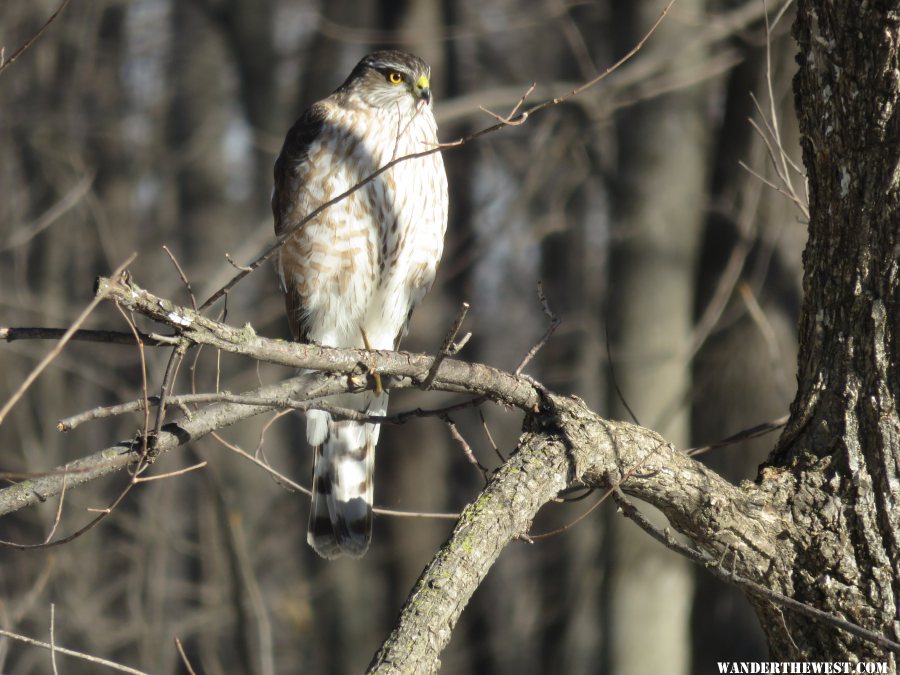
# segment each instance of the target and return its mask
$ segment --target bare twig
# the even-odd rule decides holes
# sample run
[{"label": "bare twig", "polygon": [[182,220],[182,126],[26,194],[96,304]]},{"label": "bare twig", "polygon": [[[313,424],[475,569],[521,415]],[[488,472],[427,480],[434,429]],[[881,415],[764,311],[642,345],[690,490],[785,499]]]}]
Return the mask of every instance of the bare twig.
[{"label": "bare twig", "polygon": [[224,255],[227,262],[233,267],[238,270],[242,272],[250,272],[253,270],[247,266],[243,266],[237,263],[227,251]]},{"label": "bare twig", "polygon": [[167,245],[162,245],[163,249],[169,257],[176,269],[183,283],[190,298],[193,309],[197,311],[197,303],[190,283],[184,271],[176,258]]},{"label": "bare twig", "polygon": [[0,62],[0,75],[36,41],[40,38],[58,16],[66,7],[71,0],[63,0],[59,6],[35,34],[31,37],[14,52],[9,58],[4,61]]},{"label": "bare twig", "polygon": [[[106,293],[101,291],[97,294],[66,331],[57,343],[29,374],[18,388],[0,410],[0,425],[7,415],[33,383],[53,360],[59,355],[71,337],[84,322],[101,301],[106,297]],[[137,254],[133,254],[112,273],[112,278],[118,278],[122,272],[135,258]]]},{"label": "bare twig", "polygon": [[780,394],[784,400],[789,400],[792,393],[784,373],[783,362],[781,348],[774,330],[765,313],[761,307],[748,284],[742,283],[739,287],[739,294],[749,314],[764,340],[769,355],[770,365]]},{"label": "bare twig", "polygon": [[717,448],[725,447],[740,442],[760,437],[781,428],[785,426],[790,416],[786,415],[778,419],[763,423],[736,433],[724,439],[708,445],[694,447],[684,450],[688,456],[696,456]]},{"label": "bare twig", "polygon": [[197,675],[191,664],[185,652],[182,644],[179,638],[175,636],[175,641],[176,647],[183,664],[187,670],[190,675]]},{"label": "bare twig", "polygon": [[488,426],[482,410],[479,408],[479,414],[483,430],[494,452],[498,458],[501,464],[507,460],[500,451],[492,435]]},{"label": "bare twig", "polygon": [[50,607],[50,650],[52,670],[54,675],[58,675],[58,669],[56,659],[55,630],[55,604],[51,602]]},{"label": "bare twig", "polygon": [[459,431],[456,425],[447,414],[443,418],[448,427],[452,437],[456,440],[463,450],[468,461],[479,470],[486,484],[489,480],[490,476],[490,472],[476,457],[471,447]]},{"label": "bare twig", "polygon": [[63,481],[54,522],[46,538],[44,543],[50,542],[55,534],[61,519],[66,491],[67,482],[66,481],[66,473],[64,469],[63,476]]},{"label": "bare twig", "polygon": [[0,629],[0,636],[1,636],[31,645],[51,650],[57,653],[73,657],[101,666],[132,675],[149,675],[148,673],[105,659],[62,647],[53,645],[49,643],[37,640],[6,630]]},{"label": "bare twig", "polygon": [[92,172],[86,175],[73,186],[61,199],[48,209],[32,223],[13,232],[7,239],[5,244],[0,248],[0,252],[9,250],[24,245],[54,223],[77,204],[91,188],[96,174]]},{"label": "bare twig", "polygon": [[142,396],[141,401],[144,414],[142,438],[142,454],[145,454],[147,450],[146,446],[149,428],[148,378],[147,373],[147,367],[143,342],[141,340],[136,326],[132,320],[119,304],[115,302],[115,306],[122,316],[131,330],[138,348],[141,366],[141,392]]},{"label": "bare twig", "polygon": [[148,476],[136,476],[133,478],[133,482],[138,483],[142,483],[166,479],[178,476],[200,469],[207,467],[207,461],[203,461],[196,464],[174,471],[156,475]]},{"label": "bare twig", "polygon": [[[311,497],[312,493],[310,489],[296,482],[271,466],[268,462],[248,453],[238,446],[229,443],[223,439],[218,439],[225,447],[269,473],[280,483],[292,490]],[[372,513],[388,516],[455,520],[459,517],[459,513],[446,513],[414,512],[397,510],[375,507]]]},{"label": "bare twig", "polygon": [[[237,394],[223,391],[215,393],[187,394],[168,397],[169,404],[179,407],[204,403],[233,403],[251,406],[264,406],[271,409],[278,409],[304,411],[311,410],[323,410],[340,419],[381,424],[403,424],[414,418],[440,417],[448,413],[479,406],[488,400],[484,395],[439,408],[429,409],[416,408],[386,416],[369,415],[355,410],[325,403],[315,400],[298,400],[287,398],[269,398]],[[146,405],[153,407],[159,404],[159,396],[151,396],[145,401],[140,399],[112,406],[95,408],[61,420],[57,424],[57,429],[62,432],[70,431],[86,422],[144,410]],[[32,474],[15,474],[27,477]]]},{"label": "bare twig", "polygon": [[421,385],[421,390],[427,390],[431,388],[441,363],[446,358],[458,352],[459,348],[454,345],[454,341],[464,321],[470,306],[468,302],[463,302],[452,325],[451,325],[427,375]]},{"label": "bare twig", "polygon": [[92,529],[112,513],[122,501],[136,483],[131,480],[109,506],[101,509],[86,509],[90,512],[99,514],[86,524],[71,534],[56,540],[43,542],[36,544],[24,544],[11,541],[0,540],[0,546],[22,550],[41,549],[54,547],[66,544],[80,537]]},{"label": "bare twig", "polygon": [[[0,332],[0,340],[11,342],[18,340],[58,340],[65,336],[69,329],[61,328],[31,327],[1,327]],[[79,329],[70,335],[69,341],[78,341],[95,342],[133,346],[135,342],[134,334],[129,332],[100,330]],[[146,346],[171,346],[177,344],[178,338],[148,333],[138,332],[140,339]]]},{"label": "bare twig", "polygon": [[560,319],[554,314],[550,308],[544,293],[542,283],[538,282],[537,288],[538,296],[542,306],[543,310],[550,320],[548,327],[539,341],[531,348],[517,367],[513,373],[518,376],[522,371],[531,361],[536,355],[547,343],[560,324]]},{"label": "bare twig", "polygon": [[[137,470],[138,473],[143,470],[155,460],[155,444],[161,430],[165,417],[168,397],[173,389],[179,368],[191,343],[186,339],[182,339],[172,352],[167,363],[163,380],[160,391],[156,408],[157,414],[152,432],[145,432],[142,437],[142,461]],[[149,412],[149,406],[144,410]]]},{"label": "bare twig", "polygon": [[507,126],[517,126],[523,124],[528,118],[527,112],[517,116],[519,110],[536,87],[536,83],[532,83],[513,108],[509,114],[505,117],[493,112],[480,105],[479,108],[500,123]]}]

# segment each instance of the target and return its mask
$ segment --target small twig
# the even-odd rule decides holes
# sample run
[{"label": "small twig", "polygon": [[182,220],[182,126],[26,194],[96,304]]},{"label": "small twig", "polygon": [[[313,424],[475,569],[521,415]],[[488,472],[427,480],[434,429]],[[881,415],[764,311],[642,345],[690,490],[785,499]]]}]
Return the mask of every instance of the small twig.
[{"label": "small twig", "polygon": [[77,658],[121,672],[128,673],[132,675],[149,675],[148,673],[101,658],[41,641],[21,635],[0,628],[0,636],[5,637],[21,642],[53,651],[60,654]]},{"label": "small twig", "polygon": [[482,106],[479,106],[479,109],[486,113],[502,124],[508,126],[517,126],[523,124],[528,118],[529,114],[528,110],[517,116],[519,110],[530,95],[534,90],[537,82],[533,82],[527,90],[515,105],[509,114],[505,117],[493,112]]},{"label": "small twig", "polygon": [[182,644],[179,638],[176,637],[174,638],[177,650],[179,654],[183,664],[187,670],[190,675],[197,675],[191,664],[186,654]]},{"label": "small twig", "polygon": [[507,460],[500,451],[493,437],[487,424],[482,410],[479,408],[479,414],[483,429],[490,444],[494,452],[502,464]]},{"label": "small twig", "polygon": [[426,377],[421,384],[421,390],[428,390],[432,385],[442,362],[446,357],[451,356],[460,350],[455,348],[454,341],[464,321],[470,306],[468,302],[463,302],[453,323],[447,333]]},{"label": "small twig", "polygon": [[747,592],[770,601],[775,604],[795,611],[814,620],[824,622],[884,648],[900,653],[900,644],[881,635],[772,590],[751,580],[720,567],[714,558],[677,540],[668,529],[664,531],[651,523],[617,487],[612,495],[625,516],[633,521],[653,538],[667,547],[694,562],[703,566],[718,578],[741,588]]},{"label": "small twig", "polygon": [[[106,297],[105,291],[96,294],[92,300],[79,315],[72,324],[65,332],[58,342],[29,374],[0,410],[0,425],[4,421],[5,417],[45,369],[61,352],[72,336],[84,322],[101,301]],[[111,278],[117,278],[128,265],[136,258],[134,253],[112,273]]]},{"label": "small twig", "polygon": [[246,272],[248,273],[252,271],[252,267],[241,265],[234,260],[229,253],[225,252],[224,256],[227,262],[231,264],[234,268],[242,272]]},{"label": "small twig", "polygon": [[785,196],[796,203],[796,197],[777,185],[775,183],[761,175],[761,174],[750,167],[740,159],[738,165],[766,185],[776,191]]},{"label": "small twig", "polygon": [[13,232],[0,247],[1,253],[25,244],[55,223],[81,200],[90,189],[94,181],[95,172],[90,172],[80,180],[57,202],[31,223]]},{"label": "small twig", "polygon": [[517,367],[514,372],[515,375],[519,375],[523,369],[527,366],[536,355],[547,343],[560,324],[560,319],[554,314],[550,308],[544,293],[542,283],[538,282],[537,287],[538,297],[541,303],[543,310],[550,320],[548,327],[539,341],[531,348]]},{"label": "small twig", "polygon": [[269,616],[254,566],[249,553],[250,548],[243,531],[239,514],[233,512],[228,514],[228,527],[231,535],[230,539],[232,543],[232,554],[235,560],[249,604],[249,610],[255,620],[256,626],[259,667],[258,672],[262,675],[274,675],[275,671],[273,652],[274,652],[271,620]]},{"label": "small twig", "polygon": [[780,394],[784,400],[790,400],[792,393],[784,373],[783,362],[781,350],[776,334],[764,311],[759,304],[750,287],[747,283],[741,283],[738,288],[740,296],[750,316],[763,338],[769,355],[770,365]]},{"label": "small twig", "polygon": [[167,473],[144,477],[142,476],[135,476],[133,482],[138,483],[142,483],[165,479],[175,477],[200,469],[207,467],[207,461],[203,461],[191,466]]},{"label": "small twig", "polygon": [[642,465],[652,457],[660,448],[666,446],[665,442],[660,442],[650,452],[639,461],[636,462],[626,470],[622,472],[621,477],[616,480],[609,480],[609,486],[600,496],[597,501],[582,514],[570,522],[556,529],[543,533],[530,535],[534,541],[553,537],[569,529],[574,526],[598,508],[614,491],[619,490],[621,485],[629,478],[634,475],[640,476],[638,472]]},{"label": "small twig", "polygon": [[139,352],[141,367],[141,391],[142,397],[141,401],[144,414],[142,440],[143,453],[146,453],[146,446],[149,427],[149,411],[150,407],[148,401],[148,384],[147,367],[143,342],[141,340],[138,331],[134,322],[116,301],[115,306],[120,313],[132,332]]},{"label": "small twig", "polygon": [[[266,462],[248,453],[238,446],[229,443],[223,439],[219,439],[228,449],[266,471],[290,489],[310,497],[313,496],[310,489],[294,481],[284,474],[278,471]],[[372,509],[374,514],[399,517],[442,519],[455,520],[459,518],[460,513],[446,513],[416,512],[396,510],[376,507]]]},{"label": "small twig", "polygon": [[41,549],[54,547],[66,544],[78,538],[92,529],[100,522],[110,515],[130,491],[135,484],[133,481],[130,481],[122,491],[108,507],[101,509],[94,509],[88,508],[87,511],[99,514],[79,529],[67,536],[57,540],[44,542],[36,544],[22,544],[10,541],[0,540],[0,546],[24,550]]},{"label": "small twig", "polygon": [[191,343],[186,339],[182,339],[172,352],[167,363],[157,405],[157,412],[153,430],[148,435],[145,431],[142,440],[142,458],[134,474],[137,475],[153,462],[155,458],[155,443],[158,438],[164,422],[168,397],[174,387],[174,383],[185,354]]},{"label": "small twig", "polygon": [[176,269],[186,289],[191,300],[192,307],[196,312],[197,308],[196,299],[193,292],[192,287],[187,277],[175,256],[166,245],[162,245],[162,249],[166,252]]},{"label": "small twig", "polygon": [[772,432],[785,426],[790,416],[786,415],[773,421],[763,423],[741,431],[717,442],[707,445],[689,448],[684,451],[688,456],[696,456],[717,448],[725,447],[742,441],[756,438]]},{"label": "small twig", "polygon": [[490,471],[483,465],[479,461],[468,443],[459,431],[456,425],[448,414],[442,417],[449,429],[452,437],[457,441],[462,448],[468,461],[480,471],[486,485],[489,481],[490,477]]},{"label": "small twig", "polygon": [[270,427],[280,418],[292,412],[290,409],[285,409],[274,413],[270,419],[264,424],[260,431],[259,438],[254,454],[258,458],[261,454],[263,458],[268,463],[268,459],[266,456],[263,448],[265,440],[265,436]]},{"label": "small twig", "polygon": [[419,512],[396,510],[379,507],[373,508],[373,514],[395,517],[432,519],[443,520],[458,520],[461,514],[459,513],[437,512]]},{"label": "small twig", "polygon": [[54,522],[46,538],[44,543],[49,542],[53,537],[61,520],[61,518],[67,485],[67,472],[64,471],[63,478],[62,487]]},{"label": "small twig", "polygon": [[[0,340],[11,342],[18,340],[58,340],[65,336],[68,330],[63,328],[30,327],[0,327]],[[70,335],[69,341],[82,341],[126,345],[133,346],[135,341],[132,333],[118,331],[79,329]],[[164,346],[177,344],[178,338],[159,335],[152,333],[139,333],[141,339],[147,346]]]},{"label": "small twig", "polygon": [[30,38],[12,54],[9,58],[0,62],[0,75],[38,39],[39,39],[51,24],[66,7],[71,0],[63,0],[59,6],[34,35]]},{"label": "small twig", "polygon": [[55,643],[55,604],[50,602],[50,650],[52,670],[54,675],[58,675],[58,669],[56,661],[56,653],[57,649]]},{"label": "small twig", "polygon": [[610,381],[618,398],[634,422],[640,427],[640,423],[636,415],[630,406],[619,386],[615,371],[614,362],[611,353],[609,329],[609,315],[607,307],[604,325],[606,355]]}]

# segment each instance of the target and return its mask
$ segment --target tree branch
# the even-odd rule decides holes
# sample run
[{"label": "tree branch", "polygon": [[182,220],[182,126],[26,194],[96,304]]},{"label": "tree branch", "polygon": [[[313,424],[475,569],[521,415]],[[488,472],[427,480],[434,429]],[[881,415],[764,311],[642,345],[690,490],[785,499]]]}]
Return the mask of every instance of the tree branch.
[{"label": "tree branch", "polygon": [[538,510],[567,487],[578,485],[607,488],[617,484],[624,491],[660,507],[676,528],[693,538],[703,550],[720,554],[727,550],[735,556],[735,568],[757,580],[764,577],[768,557],[774,554],[775,518],[762,518],[751,491],[738,489],[707,468],[682,454],[653,432],[628,423],[602,420],[576,399],[548,395],[537,412],[529,415],[516,452],[494,475],[482,493],[463,512],[450,537],[420,577],[401,612],[397,625],[370,664],[369,673],[435,672],[440,666],[439,656],[467,602],[507,543],[526,534]]},{"label": "tree branch", "polygon": [[[135,451],[141,445],[127,439],[96,453],[68,463],[41,476],[29,479],[0,490],[0,516],[43,501],[60,493],[64,487],[69,490],[124,468],[137,459]],[[199,439],[209,433],[226,427],[272,409],[268,406],[253,406],[236,403],[219,403],[207,407],[195,413],[191,418],[163,426],[155,448],[162,454],[186,443]],[[348,391],[347,378],[329,377],[325,382],[305,376],[298,376],[274,385],[264,386],[246,395],[261,398],[302,398],[315,389],[316,393],[323,395]]]},{"label": "tree branch", "polygon": [[[331,348],[270,339],[258,336],[249,323],[240,329],[210,319],[190,309],[154,295],[131,282],[100,277],[97,282],[97,292],[130,310],[172,327],[185,338],[196,344],[204,344],[227,352],[249,356],[257,360],[293,367],[332,373],[350,374],[356,372],[360,364],[375,366],[381,375],[408,379],[413,383],[424,381],[433,366],[434,356],[397,352]],[[538,405],[538,394],[530,378],[514,376],[485,365],[445,359],[432,383],[433,390],[487,394],[494,400],[528,411]],[[394,382],[393,387],[409,386],[410,383]]]}]

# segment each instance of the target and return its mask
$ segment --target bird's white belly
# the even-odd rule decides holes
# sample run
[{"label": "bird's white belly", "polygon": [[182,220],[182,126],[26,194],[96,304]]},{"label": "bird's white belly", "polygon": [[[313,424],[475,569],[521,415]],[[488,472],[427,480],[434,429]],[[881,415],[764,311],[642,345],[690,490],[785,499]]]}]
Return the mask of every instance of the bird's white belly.
[{"label": "bird's white belly", "polygon": [[[424,296],[432,284],[442,252],[447,209],[445,175],[439,153],[400,162],[304,226],[295,238],[282,248],[281,258],[290,257],[293,276],[284,282],[295,285],[303,299],[308,339],[320,344],[343,347],[364,347],[363,331],[373,349],[393,349],[407,322],[409,312]],[[354,186],[374,169],[396,158],[430,147],[416,131],[410,128],[399,143],[389,148],[374,146],[362,138],[347,166],[364,167],[362,176],[355,171],[333,170],[319,184],[307,185],[302,196],[309,210],[323,202],[323,195],[338,195]],[[429,188],[412,195],[394,186],[423,185],[423,175]],[[386,121],[394,129],[397,121]]]}]

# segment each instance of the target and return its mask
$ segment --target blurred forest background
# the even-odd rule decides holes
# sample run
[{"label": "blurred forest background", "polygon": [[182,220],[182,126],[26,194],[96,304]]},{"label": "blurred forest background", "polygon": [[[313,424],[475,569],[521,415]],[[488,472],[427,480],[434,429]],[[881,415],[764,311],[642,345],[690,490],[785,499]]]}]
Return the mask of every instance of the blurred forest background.
[{"label": "blurred forest background", "polygon": [[[628,418],[609,374],[640,421],[681,447],[703,444],[785,414],[795,386],[795,323],[804,232],[801,209],[738,163],[777,183],[761,130],[776,117],[785,150],[798,158],[791,89],[794,66],[790,7],[772,3],[771,53],[767,55],[763,0],[679,0],[654,36],[631,62],[596,87],[527,121],[446,152],[452,215],[438,282],[415,316],[405,350],[436,352],[462,301],[472,303],[465,329],[474,333],[460,357],[512,370],[547,327],[535,287],[540,281],[562,326],[527,371],[553,390],[577,394],[603,415]],[[600,72],[632,48],[663,10],[662,0],[380,0],[96,0],[71,3],[36,43],[0,75],[0,326],[68,326],[91,299],[93,279],[139,253],[130,268],[137,284],[186,305],[189,297],[163,245],[178,259],[200,301],[236,273],[224,256],[245,264],[273,240],[269,201],[272,165],[286,131],[305,106],[339,86],[359,58],[374,47],[404,47],[431,62],[441,139],[451,140],[494,122],[479,106],[505,115],[534,81],[533,102],[565,92]],[[243,425],[162,458],[153,471],[169,472],[207,460],[206,469],[138,486],[104,523],[66,546],[33,550],[0,549],[0,628],[48,641],[52,603],[55,643],[155,673],[185,672],[173,638],[177,638],[199,673],[349,673],[362,671],[385,636],[416,577],[450,530],[452,520],[378,516],[372,548],[362,561],[325,562],[305,545],[307,498],[287,489],[227,447],[260,450],[277,469],[307,484],[311,461],[299,413]],[[655,543],[606,503],[573,525],[599,498],[546,508],[532,533],[563,532],[508,547],[465,611],[443,660],[443,673],[712,673],[717,659],[760,659],[766,650],[747,600]],[[62,435],[57,420],[91,407],[139,398],[142,387],[140,355],[136,347],[71,343],[0,426],[0,471],[41,472],[130,437],[144,424],[141,414],[96,421]],[[378,452],[376,505],[418,512],[459,511],[484,483],[442,421],[432,417],[384,429]],[[128,478],[118,474],[50,501],[0,519],[0,539],[31,544],[75,531],[116,496]],[[228,294],[227,321],[275,338],[288,335],[274,270],[267,264]],[[179,377],[177,391],[246,390],[293,373],[205,350]],[[513,450],[522,418],[488,405],[452,416],[483,464],[498,465],[489,434],[503,455]],[[59,6],[58,0],[5,0],[0,6],[0,41],[7,59]],[[52,343],[17,341],[0,346],[0,402],[8,399]],[[708,452],[706,460],[734,481],[753,478],[772,438]],[[48,651],[0,639],[0,672],[52,673]],[[450,395],[402,392],[392,397],[392,411],[447,404]],[[129,330],[113,306],[100,306],[85,327]],[[147,349],[150,391],[159,386],[168,351]],[[57,655],[65,673],[99,673],[97,665]]]}]

